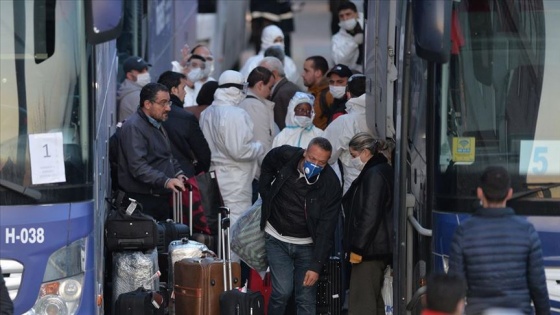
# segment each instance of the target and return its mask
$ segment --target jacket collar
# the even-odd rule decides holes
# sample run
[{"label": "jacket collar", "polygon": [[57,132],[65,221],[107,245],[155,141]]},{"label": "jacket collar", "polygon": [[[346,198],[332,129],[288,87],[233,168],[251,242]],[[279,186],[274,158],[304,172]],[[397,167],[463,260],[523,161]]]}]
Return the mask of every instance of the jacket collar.
[{"label": "jacket collar", "polygon": [[161,122],[156,121],[156,120],[145,113],[142,109],[142,107],[141,106],[138,110],[139,116],[146,121],[155,128],[159,130],[161,126]]},{"label": "jacket collar", "polygon": [[387,158],[383,155],[383,154],[379,153],[369,159],[364,166],[364,167],[358,176],[352,183],[350,187],[347,192],[351,191],[354,187],[359,185],[364,175],[369,169],[374,167],[377,165],[383,164],[388,162]]},{"label": "jacket collar", "polygon": [[515,213],[513,209],[508,207],[504,208],[484,208],[480,207],[482,208],[477,209],[475,213],[475,215],[481,216],[484,217],[499,217],[506,216],[515,215]]},{"label": "jacket collar", "polygon": [[178,96],[175,95],[170,93],[170,101],[171,101],[173,106],[176,106],[181,108],[182,110],[183,106],[183,101],[182,103]]}]

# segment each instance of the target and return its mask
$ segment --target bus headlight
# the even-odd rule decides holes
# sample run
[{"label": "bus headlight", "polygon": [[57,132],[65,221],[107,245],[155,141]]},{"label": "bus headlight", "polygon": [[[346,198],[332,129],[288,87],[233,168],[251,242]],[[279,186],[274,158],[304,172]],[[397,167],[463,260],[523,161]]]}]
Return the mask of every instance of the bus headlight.
[{"label": "bus headlight", "polygon": [[40,288],[37,300],[34,306],[27,312],[23,315],[71,315],[75,314],[78,308],[82,294],[84,275],[85,249],[86,243],[86,239],[80,239],[56,251],[49,257],[42,284]]}]

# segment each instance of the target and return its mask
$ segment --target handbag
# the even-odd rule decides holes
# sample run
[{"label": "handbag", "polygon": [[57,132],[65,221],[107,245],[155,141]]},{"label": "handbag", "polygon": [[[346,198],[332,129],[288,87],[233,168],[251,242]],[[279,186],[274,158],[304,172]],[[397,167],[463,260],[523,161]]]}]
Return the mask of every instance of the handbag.
[{"label": "handbag", "polygon": [[192,189],[192,209],[193,223],[189,222],[189,212],[183,214],[183,222],[191,227],[193,232],[214,235],[218,234],[218,216],[219,208],[224,205],[220,191],[215,171],[210,171],[189,178],[186,182],[187,188],[183,193],[183,206],[189,209],[190,205],[189,190]]},{"label": "handbag", "polygon": [[264,232],[260,228],[261,215],[262,199],[259,198],[236,222],[231,229],[231,249],[249,266],[259,272],[265,272],[268,267],[268,262],[266,254]]},{"label": "handbag", "polygon": [[112,211],[108,214],[105,225],[106,246],[109,251],[134,250],[149,250],[156,247],[158,239],[158,228],[156,222],[152,217],[141,212],[142,206],[140,203],[133,203],[127,206],[122,203],[125,193],[118,190],[116,199],[112,206]]}]

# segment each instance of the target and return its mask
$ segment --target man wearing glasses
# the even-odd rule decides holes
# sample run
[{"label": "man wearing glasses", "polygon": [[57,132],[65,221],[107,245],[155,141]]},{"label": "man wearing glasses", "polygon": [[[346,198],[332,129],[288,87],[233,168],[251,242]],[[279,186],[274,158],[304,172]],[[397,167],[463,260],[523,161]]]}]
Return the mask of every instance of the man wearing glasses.
[{"label": "man wearing glasses", "polygon": [[143,212],[152,216],[157,220],[164,221],[171,217],[171,210],[169,206],[170,193],[185,190],[183,182],[186,178],[179,164],[172,154],[169,138],[162,124],[167,118],[171,109],[170,94],[167,87],[158,83],[149,83],[143,87],[140,93],[140,106],[137,111],[128,118],[121,128],[119,140],[118,175],[120,189],[124,190],[129,198],[137,200],[143,207]]}]

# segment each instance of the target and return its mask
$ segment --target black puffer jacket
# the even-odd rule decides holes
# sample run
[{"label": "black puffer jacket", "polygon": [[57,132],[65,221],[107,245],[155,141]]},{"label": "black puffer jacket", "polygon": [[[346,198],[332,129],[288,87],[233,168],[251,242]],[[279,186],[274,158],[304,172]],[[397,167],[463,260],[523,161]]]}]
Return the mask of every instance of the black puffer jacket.
[{"label": "black puffer jacket", "polygon": [[389,261],[392,255],[393,223],[393,212],[392,208],[393,196],[393,170],[383,154],[377,154],[366,163],[360,174],[354,181],[349,189],[343,197],[343,206],[345,213],[344,242],[344,247],[347,252],[353,252],[362,256],[362,260],[382,260]]},{"label": "black puffer jacket", "polygon": [[[332,168],[328,164],[320,175],[319,179],[312,186],[306,197],[307,226],[314,242],[314,260],[310,269],[315,272],[320,273],[333,244],[334,232],[338,216],[341,210],[340,205],[342,190],[337,176]],[[261,229],[264,230],[267,221],[271,213],[271,205],[280,189],[286,182],[288,168],[296,169],[303,156],[304,149],[285,145],[271,150],[263,160],[259,182],[259,189],[262,199]]]},{"label": "black puffer jacket", "polygon": [[488,308],[493,307],[515,308],[521,310],[525,314],[533,314],[532,299],[536,315],[545,315],[550,314],[549,296],[547,290],[540,239],[533,225],[524,218],[515,216],[513,208],[479,208],[471,218],[465,221],[456,229],[451,246],[449,261],[449,273],[458,274],[466,279],[468,284],[466,314],[476,314]]}]

